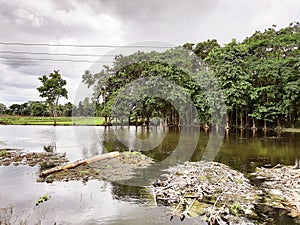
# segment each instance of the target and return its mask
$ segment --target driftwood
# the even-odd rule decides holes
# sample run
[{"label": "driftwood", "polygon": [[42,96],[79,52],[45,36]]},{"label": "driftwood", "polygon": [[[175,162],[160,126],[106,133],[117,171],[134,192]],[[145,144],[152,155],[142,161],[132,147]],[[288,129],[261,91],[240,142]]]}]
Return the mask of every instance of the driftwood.
[{"label": "driftwood", "polygon": [[242,173],[238,172],[223,164],[214,162],[185,162],[184,164],[180,164],[175,167],[170,168],[157,180],[152,185],[154,188],[156,198],[158,205],[162,205],[174,207],[170,212],[170,221],[177,215],[181,221],[188,217],[199,216],[210,224],[227,224],[232,223],[236,224],[236,220],[242,223],[245,215],[249,218],[256,215],[253,210],[255,202],[261,192],[252,187],[248,179]]},{"label": "driftwood", "polygon": [[49,169],[42,172],[41,172],[39,176],[41,177],[45,177],[53,173],[68,169],[71,169],[79,166],[82,165],[99,161],[106,159],[113,158],[120,156],[120,153],[118,152],[109,152],[111,153],[107,153],[95,156],[91,158],[87,159],[80,160],[76,162],[60,166]]}]

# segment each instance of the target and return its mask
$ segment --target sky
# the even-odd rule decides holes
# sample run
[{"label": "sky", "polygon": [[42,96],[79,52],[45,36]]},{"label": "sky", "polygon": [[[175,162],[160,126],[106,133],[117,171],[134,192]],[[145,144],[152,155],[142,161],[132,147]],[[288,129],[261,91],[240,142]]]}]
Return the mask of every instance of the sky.
[{"label": "sky", "polygon": [[[278,28],[285,27],[291,22],[300,21],[300,0],[294,0],[153,0],[90,0],[86,1],[72,0],[45,0],[41,1],[33,0],[0,0],[0,102],[8,106],[15,103],[22,103],[32,100],[42,100],[36,88],[41,85],[38,77],[48,74],[54,70],[59,70],[63,78],[67,80],[68,100],[61,100],[61,104],[67,101],[74,102],[80,88],[81,78],[85,70],[97,71],[98,65],[100,70],[102,64],[109,64],[113,59],[110,55],[122,53],[123,54],[140,50],[150,50],[144,48],[94,47],[51,46],[21,45],[10,45],[6,43],[44,43],[52,45],[108,45],[117,46],[140,45],[169,46],[181,45],[187,42],[197,43],[209,39],[217,39],[220,44],[227,44],[233,37],[239,41],[250,36],[257,30],[262,31],[276,23]],[[26,54],[21,52],[28,52],[54,54],[90,54],[98,56],[46,55],[42,54]],[[32,60],[41,58],[45,60]],[[102,57],[98,55],[109,55]]]}]

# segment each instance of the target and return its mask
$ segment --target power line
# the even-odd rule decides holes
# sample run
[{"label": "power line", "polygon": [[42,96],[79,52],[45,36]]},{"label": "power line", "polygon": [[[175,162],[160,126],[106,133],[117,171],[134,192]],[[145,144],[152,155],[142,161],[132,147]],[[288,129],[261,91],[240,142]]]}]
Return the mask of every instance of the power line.
[{"label": "power line", "polygon": [[102,54],[87,54],[63,53],[54,53],[38,52],[20,51],[0,51],[0,53],[7,54],[23,54],[40,55],[44,55],[61,56],[72,56],[89,57],[113,57],[117,55],[112,55],[106,54],[108,55]]},{"label": "power line", "polygon": [[126,46],[116,45],[90,45],[72,44],[57,44],[39,43],[33,43],[15,42],[0,42],[0,45],[12,45],[31,46],[39,46],[58,47],[71,47],[90,48],[165,48],[163,49],[172,48],[169,46],[156,46],[138,45],[130,45]]},{"label": "power line", "polygon": [[0,59],[14,60],[23,61],[23,60],[30,61],[48,61],[65,62],[88,62],[93,63],[97,62],[106,63],[112,63],[112,61],[105,61],[89,60],[77,60],[73,59],[75,60],[69,59],[59,59],[43,58],[22,58],[12,57],[8,57],[0,56]]},{"label": "power line", "polygon": [[[47,67],[56,67],[58,66],[63,67],[70,66],[69,62],[61,62],[58,64],[52,64],[38,63],[38,61],[34,62],[30,61],[23,62],[15,61],[10,61],[4,60],[0,58],[0,64],[3,65],[16,66],[20,67],[25,66],[23,67],[34,66],[42,67],[40,66]],[[4,61],[1,61],[2,60]]]}]

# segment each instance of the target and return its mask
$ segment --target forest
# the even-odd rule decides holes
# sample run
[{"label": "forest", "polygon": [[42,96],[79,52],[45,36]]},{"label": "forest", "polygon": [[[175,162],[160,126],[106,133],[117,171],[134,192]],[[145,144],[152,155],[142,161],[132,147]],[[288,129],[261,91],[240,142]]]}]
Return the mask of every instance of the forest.
[{"label": "forest", "polygon": [[[106,124],[110,124],[111,120],[120,121],[127,115],[130,124],[149,124],[150,118],[157,117],[164,118],[167,126],[187,126],[194,125],[196,121],[202,125],[208,125],[221,123],[216,117],[212,118],[212,114],[226,117],[226,126],[261,128],[268,128],[294,127],[299,119],[300,103],[300,78],[299,74],[300,64],[300,22],[294,22],[285,27],[278,30],[275,25],[263,31],[257,31],[251,36],[246,38],[241,42],[234,40],[222,46],[214,39],[195,44],[189,43],[161,52],[154,51],[146,53],[139,52],[126,56],[120,55],[116,56],[112,66],[106,66],[99,73],[93,74],[89,71],[85,71],[81,80],[93,90],[93,101],[96,106],[96,115],[105,117]],[[224,97],[218,97],[217,86],[221,88]],[[154,85],[152,89],[152,97],[147,92],[150,85]],[[193,107],[187,104],[188,99],[192,99]],[[169,82],[159,85],[158,83],[165,80]],[[222,100],[226,105],[222,108]],[[196,115],[197,118],[191,117],[191,114]],[[179,106],[173,106],[175,101]],[[118,107],[118,112],[112,115]],[[188,98],[182,91],[187,94]]]}]

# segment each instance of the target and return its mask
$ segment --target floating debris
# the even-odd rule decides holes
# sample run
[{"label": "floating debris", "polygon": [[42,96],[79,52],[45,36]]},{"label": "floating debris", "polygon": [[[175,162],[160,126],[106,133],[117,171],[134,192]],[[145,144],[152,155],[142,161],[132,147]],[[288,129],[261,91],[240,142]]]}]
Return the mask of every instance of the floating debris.
[{"label": "floating debris", "polygon": [[34,166],[38,165],[40,166],[42,170],[57,166],[62,164],[69,161],[68,160],[65,156],[66,155],[61,153],[43,152],[39,153],[33,152],[27,153],[17,149],[1,149],[0,152],[0,166],[4,166],[13,165],[17,166],[20,165],[28,165],[33,167]]},{"label": "floating debris", "polygon": [[278,165],[270,169],[264,168],[257,168],[256,172],[251,174],[252,177],[260,181],[260,189],[264,190],[265,193],[269,196],[271,196],[271,200],[266,202],[267,205],[271,205],[278,208],[284,209],[289,211],[289,215],[293,217],[300,217],[300,170],[296,168],[298,167]]},{"label": "floating debris", "polygon": [[213,162],[187,162],[183,164],[167,170],[167,174],[162,175],[160,179],[153,183],[155,201],[160,204],[172,207],[170,215],[171,220],[177,215],[182,221],[187,217],[195,217],[199,216],[210,224],[218,224],[239,223],[245,221],[246,217],[256,218],[257,216],[254,209],[256,200],[258,199],[261,192],[252,186],[247,178],[241,173],[232,169],[224,164]]}]

